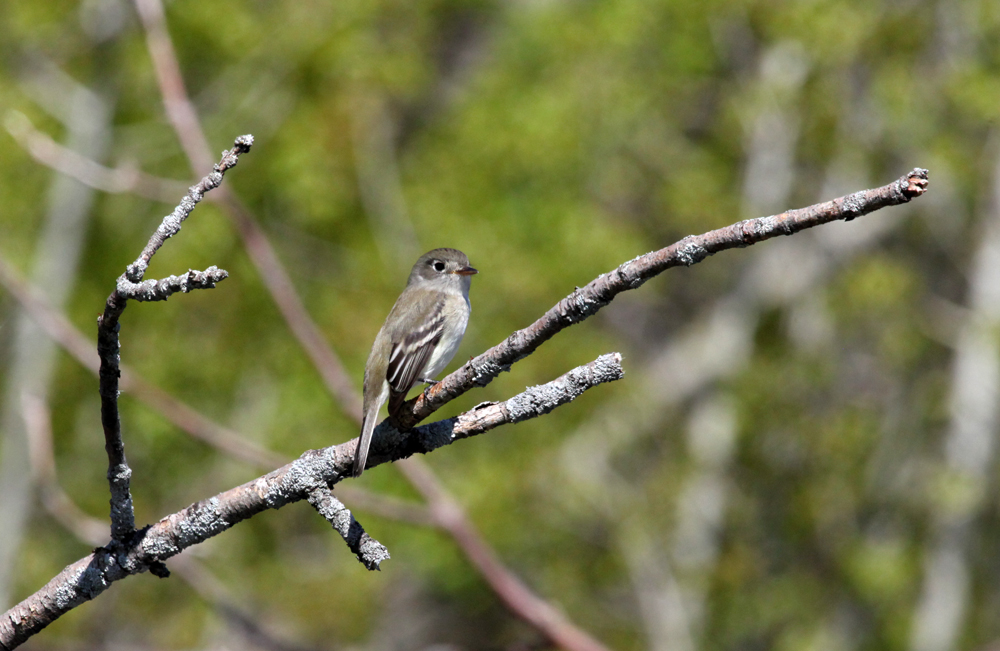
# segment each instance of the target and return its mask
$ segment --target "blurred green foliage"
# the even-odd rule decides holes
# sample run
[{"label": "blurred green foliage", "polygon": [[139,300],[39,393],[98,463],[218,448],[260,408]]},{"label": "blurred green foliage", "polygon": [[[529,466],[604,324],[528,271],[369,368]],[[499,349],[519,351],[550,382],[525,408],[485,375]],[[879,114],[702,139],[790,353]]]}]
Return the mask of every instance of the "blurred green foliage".
[{"label": "blurred green foliage", "polygon": [[[669,272],[548,343],[489,386],[448,405],[448,415],[484,400],[500,400],[614,349],[625,354],[626,380],[598,388],[546,417],[439,450],[428,459],[508,566],[579,625],[615,649],[672,648],[678,638],[704,649],[910,649],[935,514],[963,508],[973,522],[965,559],[971,580],[958,646],[977,649],[1000,635],[994,461],[984,482],[953,473],[943,461],[956,324],[961,322],[974,253],[991,212],[1000,107],[1000,10],[983,1],[561,0],[399,0],[250,2],[174,0],[165,9],[186,82],[216,152],[250,132],[257,143],[225,179],[261,221],[311,313],[359,385],[368,349],[417,254],[439,245],[461,248],[480,271],[472,287],[473,319],[457,359],[479,353],[532,321],[563,296],[628,259],[692,233],[889,182],[917,165],[931,168],[932,192],[914,204],[780,242],[804,252],[764,282],[778,298],[746,299],[758,263],[779,250],[775,241]],[[355,512],[394,556],[377,575],[366,572],[311,509],[299,504],[246,521],[196,550],[222,583],[282,635],[308,647],[421,647],[437,642],[484,649],[539,644],[539,635],[511,617],[450,540],[440,532]],[[230,221],[215,207],[203,203],[153,261],[150,278],[218,265],[232,274],[217,289],[129,307],[122,320],[122,358],[145,378],[260,444],[290,456],[356,436],[279,316]],[[139,20],[123,0],[45,1],[0,3],[0,115],[16,109],[59,141],[66,128],[36,100],[41,68],[56,66],[114,106],[108,163],[189,182],[207,171],[191,169],[165,117]],[[224,619],[181,582],[142,575],[69,614],[32,642],[35,648],[95,648],[120,642],[167,649],[206,648],[229,638]],[[260,473],[194,441],[126,394],[121,412],[138,522],[150,522]],[[116,279],[172,205],[101,193],[91,216],[67,314],[88,335]],[[96,380],[63,354],[51,394],[60,482],[87,513],[106,518],[107,489]],[[33,259],[53,176],[3,132],[0,160],[0,255],[26,273]],[[727,300],[741,301],[746,341],[699,389],[681,394],[656,370],[664,352]],[[14,592],[21,599],[89,549],[41,513],[29,521]],[[721,518],[700,561],[682,561],[676,550],[686,495],[700,487],[721,498]],[[697,453],[690,419],[701,399],[724,394],[735,415],[732,450]],[[687,633],[662,632],[669,613],[650,611],[649,591],[680,586]],[[410,499],[416,495],[391,466],[364,475],[363,487]],[[13,300],[0,293],[0,364],[9,363]],[[874,221],[886,228],[854,255],[831,254]],[[804,278],[806,290],[781,299],[782,286]],[[685,374],[700,375],[702,358],[693,350]],[[809,269],[817,259],[829,266],[813,278]]]}]

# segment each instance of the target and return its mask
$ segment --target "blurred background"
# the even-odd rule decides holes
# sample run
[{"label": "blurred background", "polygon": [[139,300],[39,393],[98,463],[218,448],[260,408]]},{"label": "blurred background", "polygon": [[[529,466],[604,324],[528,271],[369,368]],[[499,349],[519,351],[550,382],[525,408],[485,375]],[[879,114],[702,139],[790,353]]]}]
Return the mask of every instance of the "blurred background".
[{"label": "blurred background", "polygon": [[[627,376],[543,417],[438,450],[424,461],[508,571],[592,637],[613,649],[796,649],[941,651],[990,648],[1000,637],[1000,517],[995,492],[1000,350],[1000,4],[974,0],[613,0],[167,1],[159,19],[159,0],[0,2],[0,257],[6,269],[0,297],[0,606],[15,604],[107,537],[108,493],[96,378],[83,363],[49,338],[56,316],[42,324],[25,310],[24,284],[92,342],[103,303],[161,219],[238,134],[253,133],[257,144],[225,178],[245,212],[205,201],[153,261],[149,279],[217,265],[232,275],[215,289],[128,307],[122,319],[122,360],[143,380],[239,435],[226,452],[179,428],[177,404],[157,404],[127,385],[120,406],[138,523],[148,523],[267,471],[303,451],[349,440],[358,429],[344,401],[333,397],[273,298],[251,233],[263,235],[357,392],[371,343],[418,254],[440,245],[461,248],[475,267],[470,328],[452,368],[529,324],[565,295],[626,260],[689,235],[888,183],[917,166],[931,169],[931,191],[909,205],[716,256],[688,269],[673,269],[551,341],[494,382],[447,406],[439,417],[512,395],[613,350],[622,352]],[[421,491],[394,466],[382,466],[336,492],[392,555],[378,574],[365,571],[321,517],[303,503],[262,514],[170,561],[173,579],[134,576],[65,616],[26,645],[33,649],[542,649],[553,639],[511,610],[449,532],[433,524]],[[168,119],[161,86],[175,59],[195,112]]]}]

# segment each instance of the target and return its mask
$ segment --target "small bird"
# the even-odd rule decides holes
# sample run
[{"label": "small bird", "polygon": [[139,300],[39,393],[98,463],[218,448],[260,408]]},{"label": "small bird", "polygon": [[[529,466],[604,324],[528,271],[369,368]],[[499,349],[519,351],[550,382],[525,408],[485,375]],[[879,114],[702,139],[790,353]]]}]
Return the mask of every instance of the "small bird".
[{"label": "small bird", "polygon": [[356,450],[353,475],[358,478],[365,468],[372,435],[380,408],[389,399],[389,414],[394,414],[405,401],[408,391],[416,382],[435,383],[434,377],[444,369],[454,356],[465,333],[471,309],[469,298],[471,276],[479,272],[470,266],[467,256],[459,250],[440,247],[421,256],[412,268],[406,287],[395,303],[376,338],[366,364],[363,389],[363,405],[364,419]]}]

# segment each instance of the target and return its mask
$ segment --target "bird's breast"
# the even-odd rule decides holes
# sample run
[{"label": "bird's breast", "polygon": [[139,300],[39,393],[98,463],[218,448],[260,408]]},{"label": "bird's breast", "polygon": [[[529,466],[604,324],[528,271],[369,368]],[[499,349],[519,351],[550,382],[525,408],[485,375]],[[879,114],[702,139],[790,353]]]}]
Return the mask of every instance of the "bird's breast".
[{"label": "bird's breast", "polygon": [[437,375],[445,368],[455,355],[459,347],[467,327],[470,311],[468,303],[454,301],[455,307],[450,310],[450,314],[445,314],[445,321],[447,325],[443,331],[441,339],[435,348],[422,374],[423,376],[438,379]]}]

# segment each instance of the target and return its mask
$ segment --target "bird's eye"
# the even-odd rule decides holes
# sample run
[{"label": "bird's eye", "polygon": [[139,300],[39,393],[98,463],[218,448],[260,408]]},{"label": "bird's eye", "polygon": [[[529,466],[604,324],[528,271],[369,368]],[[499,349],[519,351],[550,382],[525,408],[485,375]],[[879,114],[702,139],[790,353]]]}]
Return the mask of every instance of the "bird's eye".
[{"label": "bird's eye", "polygon": [[443,262],[439,261],[434,261],[433,264],[434,269],[439,272],[443,272],[445,269],[445,265]]}]

